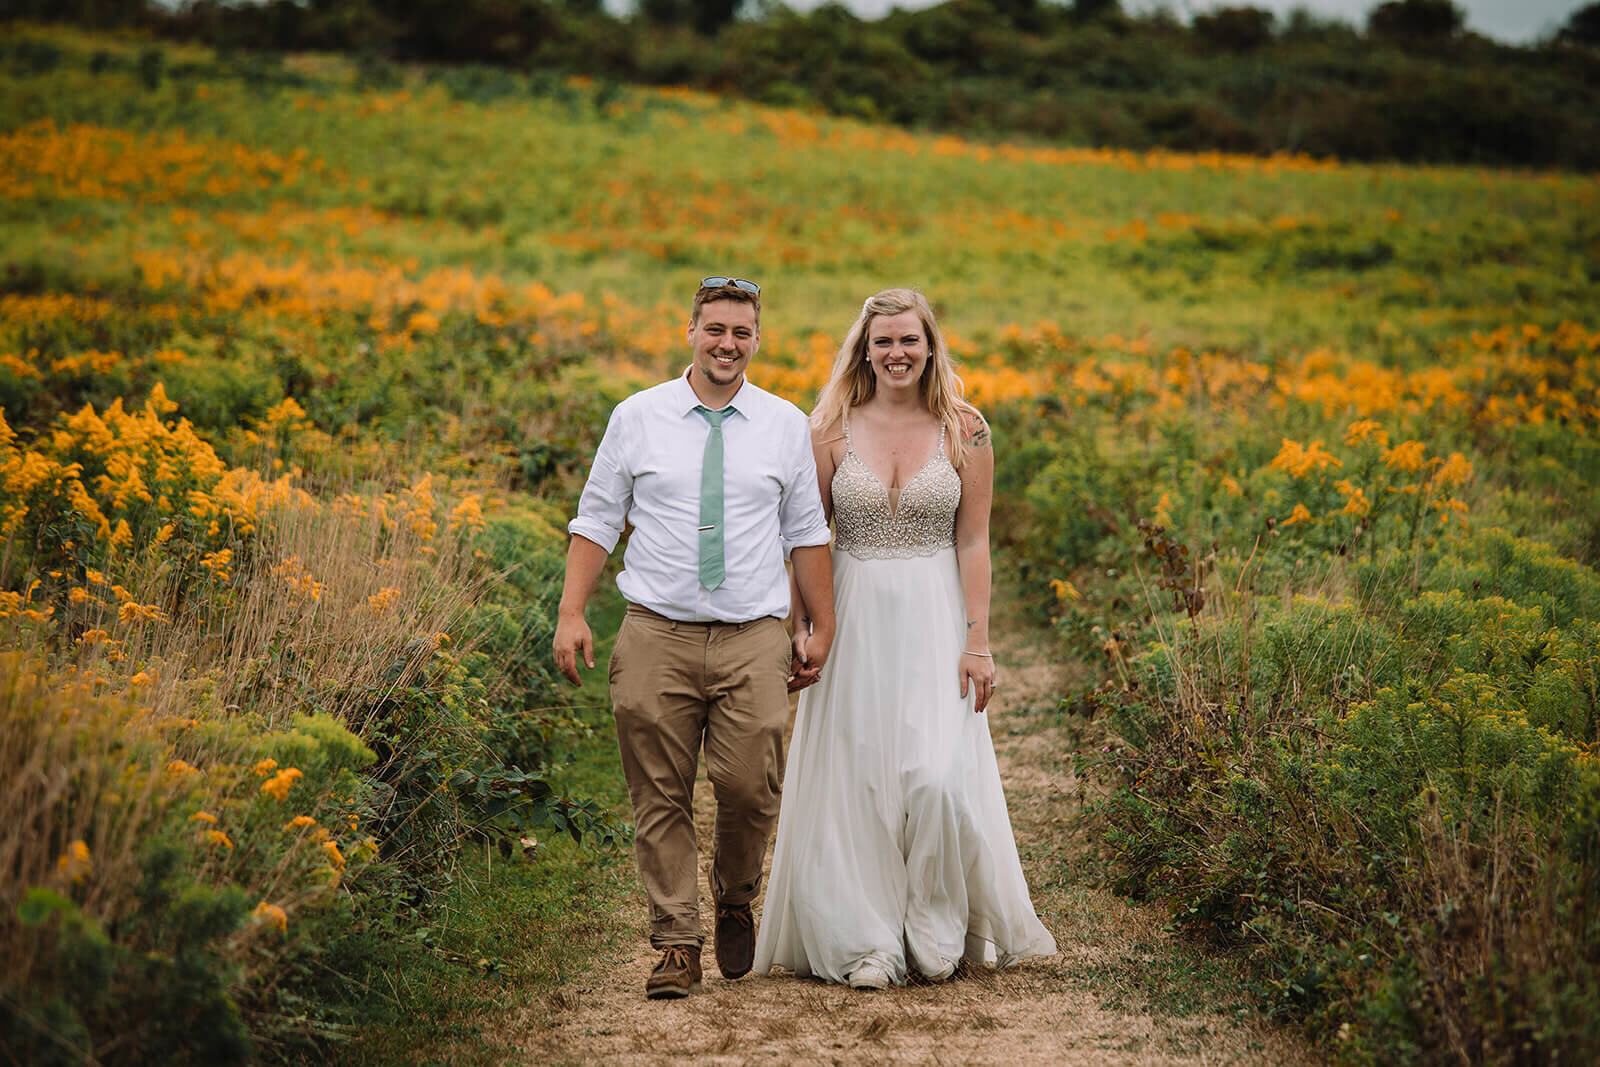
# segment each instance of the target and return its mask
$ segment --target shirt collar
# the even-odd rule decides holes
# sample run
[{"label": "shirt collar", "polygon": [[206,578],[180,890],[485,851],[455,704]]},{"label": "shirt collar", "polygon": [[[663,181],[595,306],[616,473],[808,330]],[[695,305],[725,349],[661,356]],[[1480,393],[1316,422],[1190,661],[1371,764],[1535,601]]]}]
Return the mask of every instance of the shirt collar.
[{"label": "shirt collar", "polygon": [[[676,380],[674,387],[675,408],[685,415],[692,413],[703,404],[688,381],[689,370],[687,369]],[[725,407],[748,419],[746,408],[753,400],[753,388],[746,377],[739,389]]]}]

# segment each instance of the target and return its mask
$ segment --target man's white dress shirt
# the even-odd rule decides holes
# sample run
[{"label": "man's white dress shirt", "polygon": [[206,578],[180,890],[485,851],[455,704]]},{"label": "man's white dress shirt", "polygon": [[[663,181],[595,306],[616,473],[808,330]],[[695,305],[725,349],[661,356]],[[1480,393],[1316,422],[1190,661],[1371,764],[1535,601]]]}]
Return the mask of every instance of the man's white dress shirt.
[{"label": "man's white dress shirt", "polygon": [[613,411],[569,530],[611,551],[629,521],[633,526],[617,583],[624,598],[677,621],[745,622],[768,615],[784,618],[789,610],[789,587],[783,559],[791,548],[829,544],[830,535],[821,504],[808,421],[796,406],[745,381],[730,403],[733,412],[723,419],[725,580],[715,591],[699,585],[699,503],[703,451],[711,427],[696,408],[701,403],[684,375],[626,398]]}]

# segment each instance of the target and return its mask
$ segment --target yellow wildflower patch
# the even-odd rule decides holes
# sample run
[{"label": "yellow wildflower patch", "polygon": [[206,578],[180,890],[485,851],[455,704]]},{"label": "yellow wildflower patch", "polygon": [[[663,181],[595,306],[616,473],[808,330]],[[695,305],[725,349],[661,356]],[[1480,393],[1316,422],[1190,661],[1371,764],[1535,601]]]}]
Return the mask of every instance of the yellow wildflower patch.
[{"label": "yellow wildflower patch", "polygon": [[1382,452],[1382,460],[1389,468],[1407,472],[1417,472],[1424,466],[1426,446],[1422,441],[1408,440]]},{"label": "yellow wildflower patch", "polygon": [[1297,479],[1330,467],[1339,468],[1343,463],[1326,450],[1321,440],[1315,440],[1308,447],[1288,438],[1283,438],[1279,453],[1271,462],[1268,468],[1282,471]]},{"label": "yellow wildflower patch", "polygon": [[254,918],[281,931],[285,931],[287,926],[287,915],[285,909],[262,900],[251,913]]},{"label": "yellow wildflower patch", "polygon": [[276,773],[273,777],[262,783],[259,791],[270,795],[281,801],[285,800],[291,788],[295,782],[303,777],[303,773],[297,768],[287,768]]}]

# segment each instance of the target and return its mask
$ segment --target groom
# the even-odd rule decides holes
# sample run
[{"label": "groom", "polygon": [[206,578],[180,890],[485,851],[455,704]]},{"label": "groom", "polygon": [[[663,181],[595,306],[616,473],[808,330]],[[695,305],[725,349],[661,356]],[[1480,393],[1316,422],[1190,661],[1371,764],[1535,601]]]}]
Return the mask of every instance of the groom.
[{"label": "groom", "polygon": [[[620,751],[635,820],[637,865],[650,902],[652,946],[663,954],[645,984],[651,999],[683,997],[700,987],[702,946],[692,796],[702,742],[717,806],[711,878],[716,914],[716,956],[723,977],[737,979],[751,969],[756,932],[750,905],[759,891],[765,846],[779,809],[788,690],[813,682],[827,657],[834,631],[831,562],[807,420],[795,406],[745,381],[745,370],[759,346],[760,288],[748,279],[705,277],[694,297],[686,334],[693,360],[685,374],[624,399],[613,411],[574,517],[553,653],[558,669],[579,686],[578,658],[593,669],[593,637],[584,617],[585,606],[626,524],[633,526],[616,584],[629,604],[610,661],[609,676]],[[812,619],[790,642],[782,621],[790,609],[785,551]]]}]

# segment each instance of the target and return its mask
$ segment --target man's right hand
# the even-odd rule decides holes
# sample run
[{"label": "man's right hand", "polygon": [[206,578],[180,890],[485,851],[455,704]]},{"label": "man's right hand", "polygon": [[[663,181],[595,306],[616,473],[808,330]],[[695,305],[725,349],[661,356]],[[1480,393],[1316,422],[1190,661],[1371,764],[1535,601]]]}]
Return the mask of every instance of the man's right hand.
[{"label": "man's right hand", "polygon": [[557,668],[574,686],[581,687],[582,680],[578,670],[578,661],[580,654],[587,668],[594,669],[594,644],[592,632],[582,615],[570,616],[564,615],[559,617],[553,644],[554,657]]}]

